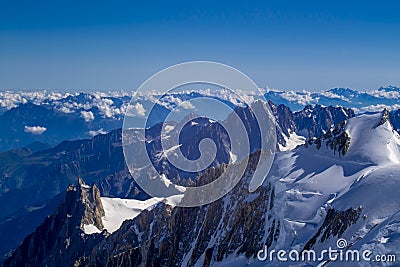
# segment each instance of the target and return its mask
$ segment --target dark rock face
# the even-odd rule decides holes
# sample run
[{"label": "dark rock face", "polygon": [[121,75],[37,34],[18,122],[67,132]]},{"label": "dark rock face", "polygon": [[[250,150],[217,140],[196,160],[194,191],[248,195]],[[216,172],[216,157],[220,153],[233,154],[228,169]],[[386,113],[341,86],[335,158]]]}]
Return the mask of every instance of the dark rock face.
[{"label": "dark rock face", "polygon": [[[208,167],[215,167],[229,163],[230,157],[231,142],[236,142],[240,145],[241,140],[230,140],[229,135],[226,129],[234,129],[243,126],[245,132],[243,138],[248,140],[250,153],[253,153],[261,148],[261,131],[255,114],[252,109],[267,109],[263,102],[256,102],[252,108],[248,107],[236,107],[234,111],[223,121],[213,121],[203,117],[195,117],[193,113],[183,120],[188,122],[183,125],[180,123],[175,124],[175,128],[168,133],[170,139],[174,140],[177,135],[179,138],[180,150],[185,157],[191,160],[200,158],[199,143],[206,138],[211,139],[216,147],[216,157]],[[162,132],[162,124],[158,124],[153,127],[146,130],[146,151],[153,164],[160,174],[165,174],[172,181],[177,184],[187,186],[188,184],[187,179],[194,180],[199,173],[187,172],[178,169],[164,157],[159,157],[162,152],[161,136]],[[241,160],[241,156],[248,156],[249,151],[246,151],[246,155],[237,155]]]},{"label": "dark rock face", "polygon": [[[247,134],[246,138],[250,141],[250,153],[254,153],[256,151],[261,148],[261,137],[260,126],[258,122],[255,114],[250,108],[246,107],[239,107],[234,110],[240,119],[246,130]],[[226,119],[225,124],[233,125],[240,122],[234,119],[232,115],[231,115]],[[257,109],[257,106],[263,106],[258,103],[251,108]]]},{"label": "dark rock face", "polygon": [[394,110],[391,114],[390,112],[390,120],[395,130],[399,133],[400,133],[400,109],[399,109],[395,111]]},{"label": "dark rock face", "polygon": [[306,137],[307,138],[319,137],[327,131],[333,126],[338,124],[346,120],[355,116],[355,114],[353,110],[341,107],[332,107],[334,106],[323,107],[320,105],[310,106],[312,105],[307,105],[303,110],[295,113],[294,116],[295,123],[296,125],[297,133]]},{"label": "dark rock face", "polygon": [[12,214],[9,219],[0,221],[0,232],[1,240],[3,240],[2,245],[0,248],[1,253],[0,262],[0,266],[2,266],[4,262],[21,243],[26,236],[34,231],[44,220],[48,216],[54,213],[58,206],[65,196],[65,192],[63,192],[48,201],[47,201],[36,206],[29,206],[19,210]]},{"label": "dark rock face", "polygon": [[[134,219],[125,221],[120,229],[105,239],[94,248],[89,256],[78,261],[87,266],[108,264],[112,261],[117,261],[123,258],[131,259],[133,254],[136,263],[140,261],[142,266],[193,266],[197,263],[202,263],[206,266],[212,262],[221,261],[232,253],[243,254],[247,257],[255,257],[259,248],[264,246],[263,238],[268,246],[276,241],[280,232],[280,222],[274,218],[271,208],[274,196],[272,184],[261,187],[251,195],[247,190],[248,179],[244,178],[227,196],[211,204],[202,207],[188,208],[172,207],[166,204],[161,203],[151,210],[143,212]],[[213,180],[211,170],[207,175],[207,180]],[[249,177],[251,172],[249,168],[244,176]],[[218,168],[213,172],[217,175],[220,170]],[[206,179],[198,179],[199,182]]]},{"label": "dark rock face", "polygon": [[308,250],[312,248],[317,242],[322,243],[332,237],[340,237],[347,229],[350,225],[355,224],[360,217],[362,210],[361,206],[355,209],[348,209],[344,211],[337,211],[333,209],[329,209],[327,213],[324,221],[321,226],[318,230],[316,234],[305,244],[304,250]]},{"label": "dark rock face", "polygon": [[83,228],[84,225],[88,225],[92,224],[101,230],[104,228],[101,218],[103,216],[105,216],[105,214],[102,203],[100,198],[100,194],[99,190],[96,185],[89,187],[84,183],[82,179],[78,178],[78,193],[80,196],[80,200],[85,204],[83,208],[83,214],[80,227]]},{"label": "dark rock face", "polygon": [[383,112],[382,113],[382,117],[378,124],[375,126],[378,127],[381,125],[382,125],[388,121],[389,121],[390,124],[390,112],[389,110],[385,108]]},{"label": "dark rock face", "polygon": [[[177,124],[175,128],[181,128],[180,132],[174,129],[169,134],[172,140],[176,136],[178,136],[180,146],[179,148],[183,156],[191,160],[197,160],[200,156],[199,146],[200,142],[206,138],[213,140],[217,150],[215,159],[209,167],[216,167],[223,163],[228,163],[230,159],[230,138],[220,122],[212,122],[208,119],[203,117],[191,119],[189,116],[190,121],[184,125]],[[147,142],[146,145],[147,153],[153,164],[160,174],[165,174],[174,183],[187,186],[188,184],[188,179],[194,180],[199,173],[186,172],[179,169],[169,162],[167,158],[162,156],[161,132],[162,132],[161,124],[157,124],[157,125],[147,130],[146,131],[146,139],[151,141]]]},{"label": "dark rock face", "polygon": [[[141,255],[138,247],[122,252],[121,253],[107,259],[107,261],[105,265],[107,267],[123,267],[140,266],[142,263],[142,257]],[[74,266],[77,266],[88,265],[88,264],[84,262],[80,262],[79,260],[75,262]]]},{"label": "dark rock face", "polygon": [[75,258],[85,251],[89,250],[97,243],[105,237],[104,234],[85,235],[82,229],[84,224],[93,224],[102,230],[103,227],[101,218],[104,214],[104,210],[101,203],[99,190],[95,185],[91,187],[87,185],[80,179],[77,186],[71,185],[68,188],[64,199],[58,208],[55,214],[46,218],[44,222],[31,234],[27,236],[19,247],[15,251],[10,258],[6,260],[4,266],[71,266],[71,259]]},{"label": "dark rock face", "polygon": [[286,142],[284,138],[284,135],[288,137],[289,137],[291,132],[295,132],[296,131],[296,127],[294,119],[294,115],[290,109],[286,106],[282,104],[278,105],[276,105],[271,101],[268,102],[272,113],[274,114],[277,125],[276,133],[277,135],[277,142],[285,147],[286,143]]},{"label": "dark rock face", "polygon": [[269,101],[269,105],[274,116],[275,116],[277,124],[277,142],[285,147],[286,143],[284,136],[289,137],[291,133],[295,132],[299,135],[306,137],[307,139],[318,138],[328,131],[334,126],[341,123],[346,120],[355,116],[354,110],[341,107],[334,107],[332,106],[324,107],[320,105],[308,105],[302,110],[294,113],[287,107],[281,104],[277,106],[273,102]]},{"label": "dark rock face", "polygon": [[311,145],[316,145],[317,149],[319,149],[323,146],[332,149],[334,154],[338,153],[340,156],[344,156],[349,148],[351,139],[345,130],[344,125],[345,127],[345,120],[343,122],[333,127],[320,137],[318,138],[311,139],[307,141],[306,146]]}]

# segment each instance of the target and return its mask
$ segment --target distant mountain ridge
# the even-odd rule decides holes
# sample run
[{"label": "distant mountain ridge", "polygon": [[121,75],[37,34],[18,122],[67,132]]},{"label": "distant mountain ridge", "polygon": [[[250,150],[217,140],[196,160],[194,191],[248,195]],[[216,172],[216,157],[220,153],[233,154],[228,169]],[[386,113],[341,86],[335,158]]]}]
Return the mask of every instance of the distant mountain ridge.
[{"label": "distant mountain ridge", "polygon": [[348,88],[334,88],[327,91],[313,92],[307,91],[297,92],[292,90],[290,91],[283,91],[267,89],[265,96],[265,98],[271,100],[275,103],[279,104],[283,104],[289,107],[293,110],[301,110],[307,105],[315,105],[319,104],[325,106],[341,106],[347,108],[352,108],[356,113],[373,112],[381,111],[383,108],[387,108],[391,110],[396,110],[400,108],[400,88],[393,86],[386,86],[375,90],[359,91]]},{"label": "distant mountain ridge", "polygon": [[[120,91],[115,92],[69,93],[63,93],[48,91],[18,92],[0,91],[0,125],[9,125],[0,132],[0,151],[4,151],[21,148],[33,142],[45,142],[53,146],[65,140],[73,140],[87,138],[122,127],[125,112],[138,112],[138,121],[143,121],[143,126],[147,114],[154,104],[154,109],[147,124],[150,127],[165,120],[170,110],[184,101],[201,97],[211,97],[219,100],[234,109],[240,102],[227,91],[222,91],[216,95],[211,95],[206,91],[174,93],[163,97],[155,104],[155,99],[162,96],[152,95],[146,95],[136,96],[140,105],[140,110],[135,110],[134,106],[129,110],[129,103],[133,93]],[[270,100],[277,105],[283,104],[295,112],[303,110],[308,105],[326,107],[330,106],[348,108],[352,109],[355,114],[380,111],[387,107],[394,114],[400,107],[400,88],[392,86],[388,86],[373,90],[361,92],[346,88],[335,88],[327,91],[313,92],[280,91],[267,89],[265,95],[266,100]]]}]

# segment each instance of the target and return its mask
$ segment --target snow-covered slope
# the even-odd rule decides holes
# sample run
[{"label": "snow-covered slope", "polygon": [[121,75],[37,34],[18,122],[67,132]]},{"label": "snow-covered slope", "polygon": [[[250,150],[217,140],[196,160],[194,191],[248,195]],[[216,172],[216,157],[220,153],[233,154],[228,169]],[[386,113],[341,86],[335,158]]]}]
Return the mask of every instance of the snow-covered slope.
[{"label": "snow-covered slope", "polygon": [[[162,200],[158,198],[153,198],[143,201],[132,199],[111,198],[105,197],[101,197],[101,201],[106,215],[101,218],[105,229],[110,233],[112,233],[119,229],[123,222],[123,221],[134,218],[144,210],[153,207],[157,203]],[[88,225],[84,225],[84,232],[87,234],[98,233],[102,232],[95,226],[90,224]]]},{"label": "snow-covered slope", "polygon": [[400,151],[399,153],[400,138],[397,132],[393,128],[386,116],[386,114],[378,113],[377,114],[367,115],[362,115],[356,118],[349,120],[346,127],[351,139],[350,147],[347,156],[355,159],[368,161],[378,165],[396,164],[400,164]]},{"label": "snow-covered slope", "polygon": [[[273,168],[267,180],[275,180],[279,185],[280,191],[276,199],[276,205],[282,207],[281,215],[284,221],[283,230],[285,234],[281,236],[281,245],[276,248],[293,248],[302,250],[307,244],[318,251],[330,247],[336,248],[336,241],[339,237],[343,237],[357,249],[370,249],[375,253],[394,253],[400,251],[400,234],[399,221],[400,203],[399,199],[400,185],[400,139],[387,118],[387,112],[359,116],[351,119],[344,126],[344,130],[350,139],[350,145],[345,155],[337,154],[329,145],[328,140],[323,140],[319,147],[315,144],[299,147],[292,151],[277,154]],[[345,226],[327,226],[326,218],[330,210],[345,214],[351,210],[355,211],[350,218],[355,221],[348,221]],[[344,231],[336,233],[330,227],[342,227]],[[374,266],[367,263],[359,263],[363,266]],[[316,238],[311,242],[312,237]]]},{"label": "snow-covered slope", "polygon": [[288,137],[285,135],[283,135],[284,141],[285,139],[286,146],[284,146],[279,143],[278,142],[279,151],[287,151],[292,150],[298,146],[304,144],[306,139],[304,136],[300,136],[295,132],[290,132]]}]

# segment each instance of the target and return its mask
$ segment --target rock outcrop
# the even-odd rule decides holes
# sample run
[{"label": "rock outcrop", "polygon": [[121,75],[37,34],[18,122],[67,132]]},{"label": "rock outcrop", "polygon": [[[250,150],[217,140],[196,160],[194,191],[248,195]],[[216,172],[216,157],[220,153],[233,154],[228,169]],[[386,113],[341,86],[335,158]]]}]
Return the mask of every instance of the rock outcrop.
[{"label": "rock outcrop", "polygon": [[83,225],[92,224],[101,229],[103,228],[101,216],[104,216],[104,210],[101,203],[99,189],[95,186],[89,186],[84,183],[82,179],[79,179],[78,184],[69,186],[64,199],[59,206],[55,214],[46,218],[42,224],[31,234],[26,237],[22,243],[14,252],[10,258],[6,260],[4,266],[71,266],[71,259],[76,258],[86,251],[90,251],[93,246],[105,238],[106,232],[99,234],[85,235],[83,231]]}]

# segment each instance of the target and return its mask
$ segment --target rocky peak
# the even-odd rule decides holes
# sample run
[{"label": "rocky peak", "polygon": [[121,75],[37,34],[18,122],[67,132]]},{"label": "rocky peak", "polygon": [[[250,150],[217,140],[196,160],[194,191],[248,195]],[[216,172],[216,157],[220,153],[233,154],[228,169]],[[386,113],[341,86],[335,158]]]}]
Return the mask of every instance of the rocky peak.
[{"label": "rocky peak", "polygon": [[92,224],[100,229],[104,228],[100,217],[104,215],[104,210],[101,203],[99,190],[96,185],[90,186],[86,185],[82,179],[79,179],[77,185],[70,185],[67,189],[64,200],[60,204],[54,215],[48,216],[40,226],[31,234],[26,237],[22,243],[6,261],[4,266],[36,266],[70,266],[69,262],[78,255],[79,251],[90,249],[97,243],[103,239],[106,234],[105,230],[102,234],[95,234],[88,236],[84,234],[83,229],[84,225],[88,224]]},{"label": "rocky peak", "polygon": [[324,133],[328,132],[333,126],[341,123],[342,122],[355,116],[355,112],[351,109],[340,107],[329,106],[325,107],[321,105],[306,105],[302,111],[292,112],[286,105],[277,105],[270,101],[268,103],[273,114],[276,120],[276,128],[277,140],[282,146],[286,146],[286,139],[290,137],[291,133],[295,133],[308,139],[317,138],[321,137]]},{"label": "rocky peak", "polygon": [[85,225],[92,224],[98,228],[98,229],[103,230],[104,227],[102,222],[101,217],[105,215],[105,213],[100,197],[100,192],[96,185],[94,185],[91,187],[85,184],[83,180],[80,177],[78,180],[78,186],[79,200],[83,205],[83,212],[82,219],[80,224],[81,228]]},{"label": "rocky peak", "polygon": [[351,225],[356,223],[359,219],[362,211],[362,207],[361,206],[357,208],[350,208],[344,211],[339,211],[332,208],[328,209],[326,216],[322,224],[316,233],[305,245],[304,250],[310,250],[317,243],[323,243],[327,240],[335,236],[339,238],[343,236],[342,235]]},{"label": "rocky peak", "polygon": [[279,144],[286,145],[286,141],[284,137],[284,136],[289,137],[291,133],[296,131],[296,126],[294,120],[293,114],[289,107],[286,106],[282,104],[278,105],[274,104],[272,101],[268,101],[269,106],[273,115],[274,115],[276,122],[277,126],[276,127],[277,140]]},{"label": "rocky peak", "polygon": [[104,209],[100,197],[100,192],[96,185],[90,186],[86,184],[80,177],[77,184],[78,185],[69,185],[64,200],[60,206],[57,211],[57,215],[65,215],[68,219],[69,223],[83,230],[84,225],[92,224],[102,231],[104,227],[102,223],[101,217],[105,215]]},{"label": "rocky peak", "polygon": [[386,107],[382,112],[382,117],[378,124],[375,126],[378,127],[389,121],[390,124],[390,112]]},{"label": "rocky peak", "polygon": [[353,110],[341,107],[334,107],[332,106],[324,107],[320,105],[316,105],[314,106],[308,105],[301,111],[294,113],[294,118],[296,125],[297,133],[306,137],[307,138],[320,137],[323,133],[327,131],[334,125],[338,124],[347,119],[354,117],[355,115]]}]

